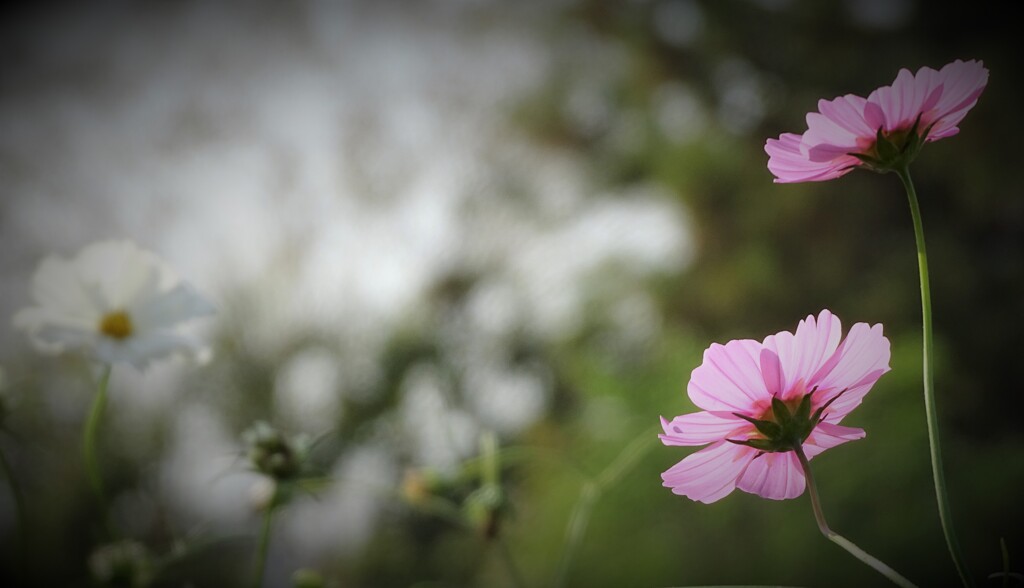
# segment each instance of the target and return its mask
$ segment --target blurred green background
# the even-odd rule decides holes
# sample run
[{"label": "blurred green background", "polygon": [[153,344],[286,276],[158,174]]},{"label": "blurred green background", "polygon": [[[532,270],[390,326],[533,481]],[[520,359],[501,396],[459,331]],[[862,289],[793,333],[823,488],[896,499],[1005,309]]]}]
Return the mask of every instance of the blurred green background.
[{"label": "blurred green background", "polygon": [[[478,440],[484,431],[498,431],[507,508],[497,530],[529,587],[550,585],[558,572],[571,515],[584,490],[638,438],[652,437],[633,467],[600,494],[565,578],[567,586],[676,586],[704,584],[883,585],[882,578],[818,535],[807,497],[775,503],[738,491],[714,505],[695,504],[661,486],[660,473],[689,453],[653,442],[659,417],[691,412],[685,385],[707,344],[794,329],[799,319],[828,307],[845,322],[882,322],[893,347],[892,368],[845,423],[867,429],[867,439],[829,451],[814,466],[831,526],[923,587],[955,585],[934,506],[921,394],[918,284],[911,219],[897,177],[859,172],[822,184],[776,185],[765,166],[764,139],[805,129],[803,117],[819,100],[889,84],[900,68],[939,67],[955,59],[982,59],[991,72],[990,84],[956,137],[928,145],[913,167],[928,236],[937,341],[937,395],[955,522],[976,579],[1001,570],[1000,537],[1019,572],[1024,549],[1022,397],[1018,371],[1024,301],[1024,168],[1019,163],[1021,60],[1009,4],[939,5],[923,2],[772,0],[559,1],[555,2],[301,2],[236,8],[192,2],[113,3],[11,12],[1,25],[0,136],[3,310],[8,315],[28,303],[28,276],[43,254],[68,255],[89,241],[127,235],[159,253],[216,300],[221,314],[206,327],[214,359],[198,367],[177,364],[140,374],[119,367],[101,444],[118,524],[158,556],[183,552],[158,580],[158,585],[244,586],[260,515],[250,505],[257,480],[241,459],[240,432],[257,418],[324,437],[313,460],[337,481],[282,511],[268,566],[268,585],[283,586],[298,567],[314,567],[337,586],[513,586],[497,541],[455,523],[439,503],[459,509],[478,486]],[[92,384],[81,359],[37,357],[18,333],[4,332],[0,341],[6,375],[3,447],[26,493],[31,540],[20,547],[9,492],[0,490],[0,585],[84,586],[98,528],[77,445]]]}]

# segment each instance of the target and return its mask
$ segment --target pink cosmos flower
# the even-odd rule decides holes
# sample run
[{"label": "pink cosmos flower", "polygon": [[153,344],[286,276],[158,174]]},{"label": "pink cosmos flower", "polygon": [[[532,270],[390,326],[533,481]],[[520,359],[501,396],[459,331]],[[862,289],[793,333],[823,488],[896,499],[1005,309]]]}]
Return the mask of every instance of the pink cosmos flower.
[{"label": "pink cosmos flower", "polygon": [[864,430],[840,425],[840,421],[859,404],[880,376],[889,370],[890,347],[880,324],[856,323],[842,342],[840,320],[825,309],[816,318],[812,314],[798,324],[795,334],[784,331],[763,340],[734,340],[725,345],[713,344],[704,352],[703,363],[693,371],[687,388],[691,401],[704,411],[662,420],[664,434],[658,436],[666,446],[710,445],[684,459],[662,474],[664,485],[677,494],[705,503],[718,501],[736,488],[774,500],[795,498],[803,493],[806,481],[793,447],[799,443],[809,459],[832,447],[864,437]]},{"label": "pink cosmos flower", "polygon": [[768,168],[776,177],[776,183],[819,181],[837,178],[861,166],[883,171],[891,171],[909,163],[924,143],[952,136],[959,132],[958,125],[976,103],[988,80],[988,71],[980,61],[957,60],[938,71],[924,66],[915,74],[902,68],[892,85],[878,88],[865,98],[851,94],[818,102],[818,112],[809,113],[806,118],[808,129],[803,135],[784,133],[777,139],[768,139],[765,149],[769,156]]}]

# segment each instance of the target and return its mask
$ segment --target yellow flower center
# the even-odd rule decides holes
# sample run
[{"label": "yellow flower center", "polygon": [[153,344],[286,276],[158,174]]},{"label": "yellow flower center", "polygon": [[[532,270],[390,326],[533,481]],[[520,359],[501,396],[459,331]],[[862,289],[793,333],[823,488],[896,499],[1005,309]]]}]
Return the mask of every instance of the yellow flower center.
[{"label": "yellow flower center", "polygon": [[114,311],[105,315],[101,320],[99,326],[99,330],[105,335],[115,339],[122,340],[132,335],[133,331],[133,324],[129,315],[123,311]]}]

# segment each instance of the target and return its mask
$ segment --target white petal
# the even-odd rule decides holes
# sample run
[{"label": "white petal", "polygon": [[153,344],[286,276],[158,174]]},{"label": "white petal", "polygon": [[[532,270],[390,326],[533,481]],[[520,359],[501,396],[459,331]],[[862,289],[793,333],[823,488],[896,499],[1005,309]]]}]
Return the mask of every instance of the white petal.
[{"label": "white petal", "polygon": [[43,353],[54,354],[73,349],[87,349],[92,347],[99,336],[95,321],[87,321],[56,313],[46,309],[37,307],[22,310],[15,314],[13,321],[15,327],[25,331],[36,348]]},{"label": "white petal", "polygon": [[86,317],[97,317],[103,309],[96,305],[78,278],[72,263],[50,255],[42,261],[32,277],[31,292],[33,298],[40,306],[69,316]]},{"label": "white petal", "polygon": [[201,343],[190,337],[166,331],[158,331],[133,336],[122,340],[118,340],[105,337],[100,338],[96,346],[96,358],[105,363],[129,363],[142,370],[153,360],[174,355],[193,355],[200,352],[202,348]]},{"label": "white petal", "polygon": [[154,294],[146,298],[138,300],[133,308],[129,312],[135,326],[141,331],[145,331],[169,327],[197,318],[213,314],[215,310],[214,306],[198,293],[190,284],[180,283],[170,290]]},{"label": "white petal", "polygon": [[96,288],[104,303],[108,305],[106,310],[123,309],[133,305],[136,300],[149,295],[158,289],[164,270],[162,262],[152,254],[138,248],[135,244],[128,241],[107,241],[89,245],[80,252],[74,261],[80,280]]}]

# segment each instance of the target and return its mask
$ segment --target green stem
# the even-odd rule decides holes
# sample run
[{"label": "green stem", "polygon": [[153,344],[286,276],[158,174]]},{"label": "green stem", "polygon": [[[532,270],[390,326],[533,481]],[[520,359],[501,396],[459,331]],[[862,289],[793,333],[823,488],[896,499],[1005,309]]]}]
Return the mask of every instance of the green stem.
[{"label": "green stem", "polygon": [[920,278],[923,338],[923,386],[926,417],[933,477],[940,521],[947,546],[958,574],[964,586],[969,588],[974,585],[955,534],[943,467],[934,390],[934,358],[932,316],[928,266],[923,226],[916,192],[907,166],[897,172],[907,193],[914,227]]},{"label": "green stem", "polygon": [[553,584],[556,588],[564,586],[568,575],[568,571],[588,524],[591,511],[600,494],[599,490],[594,482],[586,481],[583,486],[580,496],[572,511],[566,533],[565,544]]},{"label": "green stem", "polygon": [[500,469],[499,462],[497,438],[493,431],[487,431],[481,435],[480,444],[480,449],[482,461],[482,466],[481,477],[483,485],[498,485]]},{"label": "green stem", "polygon": [[28,549],[28,539],[29,527],[27,521],[24,503],[24,497],[13,470],[4,452],[0,449],[0,466],[8,480],[9,485],[14,505],[20,543],[20,553],[23,557]]},{"label": "green stem", "polygon": [[565,585],[571,562],[585,533],[592,509],[605,490],[616,483],[654,446],[657,436],[650,432],[645,432],[624,449],[610,465],[598,475],[596,479],[586,481],[571,514],[566,534],[565,544],[553,584],[557,588]]},{"label": "green stem", "polygon": [[824,536],[850,553],[855,557],[880,573],[895,584],[904,588],[916,588],[915,585],[884,563],[864,551],[852,542],[831,530],[826,521],[821,505],[815,481],[807,458],[801,446],[798,445],[794,450],[802,466],[811,500],[814,515],[820,531]]},{"label": "green stem", "polygon": [[98,502],[102,519],[108,534],[112,535],[111,529],[107,514],[107,506],[101,473],[98,463],[97,444],[97,439],[100,422],[107,402],[107,393],[111,372],[111,366],[104,367],[97,385],[97,391],[94,397],[86,423],[83,436],[83,449],[85,465],[90,484]]},{"label": "green stem", "polygon": [[277,506],[278,498],[278,492],[277,483],[275,480],[275,487],[270,502],[265,511],[262,524],[262,528],[255,561],[255,565],[253,577],[253,588],[261,588],[262,585],[268,550],[271,533],[272,519]]}]

